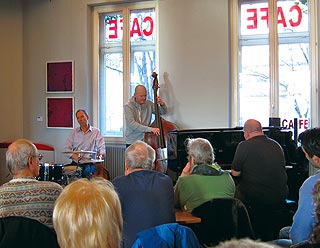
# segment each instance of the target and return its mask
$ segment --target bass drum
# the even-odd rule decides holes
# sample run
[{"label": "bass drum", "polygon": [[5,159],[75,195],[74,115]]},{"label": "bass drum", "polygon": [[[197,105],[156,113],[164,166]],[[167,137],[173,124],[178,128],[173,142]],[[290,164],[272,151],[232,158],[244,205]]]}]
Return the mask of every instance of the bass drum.
[{"label": "bass drum", "polygon": [[63,164],[57,164],[45,163],[41,163],[40,166],[38,180],[41,181],[50,181],[55,182],[60,184],[64,183],[64,169]]}]

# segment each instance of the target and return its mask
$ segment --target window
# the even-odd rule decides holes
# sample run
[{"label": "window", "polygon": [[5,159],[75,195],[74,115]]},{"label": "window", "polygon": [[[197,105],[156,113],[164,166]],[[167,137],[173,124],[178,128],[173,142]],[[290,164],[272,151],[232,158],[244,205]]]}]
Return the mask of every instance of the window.
[{"label": "window", "polygon": [[124,125],[123,106],[133,94],[136,85],[141,84],[146,86],[149,100],[153,99],[152,81],[153,83],[152,72],[156,70],[156,13],[154,4],[136,4],[130,5],[121,5],[101,8],[97,8],[95,13],[99,28],[97,32],[99,43],[98,51],[99,57],[99,66],[97,90],[98,99],[97,103],[98,115],[97,122],[104,136],[111,141],[124,140]]},{"label": "window", "polygon": [[245,120],[252,118],[260,120],[263,126],[269,126],[269,117],[280,117],[282,126],[292,127],[294,118],[306,120],[307,124],[313,115],[311,110],[312,102],[312,87],[313,83],[312,76],[318,74],[314,69],[313,55],[315,48],[315,43],[312,39],[311,23],[315,22],[310,5],[315,4],[313,0],[288,1],[264,0],[235,0],[230,3],[232,11],[237,12],[230,15],[234,35],[231,54],[238,54],[232,61],[233,98],[234,102],[232,106],[239,106],[233,109],[233,123],[242,126]]}]

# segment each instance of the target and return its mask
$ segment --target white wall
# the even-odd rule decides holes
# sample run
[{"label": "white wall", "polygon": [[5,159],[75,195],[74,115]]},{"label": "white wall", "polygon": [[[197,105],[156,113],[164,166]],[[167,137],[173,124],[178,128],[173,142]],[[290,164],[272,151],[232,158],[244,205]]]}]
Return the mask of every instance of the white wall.
[{"label": "white wall", "polygon": [[164,88],[166,94],[162,90],[160,94],[169,95],[169,104],[173,109],[171,119],[182,128],[202,128],[225,127],[229,127],[229,66],[228,1],[222,0],[202,0],[198,1],[190,0],[167,0],[163,1],[159,1],[160,37],[160,76],[165,76],[164,78],[159,77],[160,82],[165,82]]},{"label": "white wall", "polygon": [[23,98],[22,64],[23,53],[22,52],[22,6],[20,0],[12,0],[10,1],[0,1],[0,52],[1,56],[0,63],[0,111],[1,115],[0,126],[0,141],[10,141],[22,137],[23,133],[23,127],[25,123],[22,116],[23,112],[22,106]]}]

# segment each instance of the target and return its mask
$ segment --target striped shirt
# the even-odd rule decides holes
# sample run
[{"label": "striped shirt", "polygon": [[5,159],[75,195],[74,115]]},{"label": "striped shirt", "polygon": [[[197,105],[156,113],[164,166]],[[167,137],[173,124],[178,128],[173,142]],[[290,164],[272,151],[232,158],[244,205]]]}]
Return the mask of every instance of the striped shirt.
[{"label": "striped shirt", "polygon": [[0,186],[0,217],[13,216],[22,216],[31,218],[37,220],[42,223],[45,224],[51,228],[53,228],[52,217],[54,206],[55,201],[58,197],[62,191],[62,186],[56,183],[47,181],[39,181],[31,177],[26,177],[24,178],[15,178],[8,182]]}]

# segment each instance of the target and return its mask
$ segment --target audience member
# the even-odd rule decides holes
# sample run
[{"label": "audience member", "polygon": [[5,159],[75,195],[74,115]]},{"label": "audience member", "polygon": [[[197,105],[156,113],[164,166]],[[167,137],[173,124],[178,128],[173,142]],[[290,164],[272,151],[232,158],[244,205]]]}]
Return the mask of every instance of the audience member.
[{"label": "audience member", "polygon": [[[69,152],[68,157],[72,160],[71,164],[81,164],[83,169],[83,177],[89,178],[94,174],[96,170],[96,166],[103,166],[97,163],[95,167],[90,161],[93,159],[96,161],[105,157],[105,144],[104,139],[99,129],[90,125],[89,122],[90,117],[86,110],[82,109],[76,110],[76,117],[79,124],[79,127],[73,129],[68,136],[64,149],[65,152]],[[78,153],[82,151],[96,152],[96,154],[90,153]],[[78,152],[72,153],[72,151],[78,151]],[[66,169],[70,169],[70,167]]]},{"label": "audience member", "polygon": [[234,197],[235,191],[235,185],[233,180],[229,173],[221,169],[219,165],[214,162],[215,158],[213,149],[209,141],[203,138],[187,139],[186,147],[189,160],[178,179],[174,188],[175,206],[184,210],[190,212],[195,208],[208,201],[214,198]]},{"label": "audience member", "polygon": [[[144,140],[144,133],[148,132],[152,132],[157,135],[160,135],[160,129],[155,127],[150,127],[152,116],[155,112],[154,103],[148,100],[147,99],[147,91],[144,85],[138,85],[135,89],[134,95],[130,99],[125,105],[124,110],[126,125],[126,142],[127,146],[138,140]],[[158,96],[157,100],[157,104],[159,104],[159,110],[160,114],[165,114],[167,111],[167,107],[163,100]]]},{"label": "audience member", "polygon": [[219,248],[277,248],[280,247],[274,244],[270,244],[265,242],[263,242],[257,240],[253,240],[246,238],[242,239],[240,239],[238,240],[234,239],[226,241],[223,242],[216,246],[214,247]]},{"label": "audience member", "polygon": [[313,202],[315,206],[315,219],[316,219],[312,232],[310,236],[310,243],[314,244],[318,244],[320,247],[320,180],[318,180],[315,185],[313,189]]},{"label": "audience member", "polygon": [[[296,244],[309,239],[313,229],[316,219],[317,212],[315,212],[315,206],[313,203],[313,197],[312,193],[317,181],[320,179],[320,173],[316,173],[316,174],[309,177],[301,186],[299,191],[299,195],[298,208],[293,218],[293,223],[290,229],[289,234],[293,244]],[[298,140],[300,142],[302,149],[310,163],[312,165],[316,168],[320,169],[320,128],[313,128],[307,130],[303,132],[299,135]],[[316,234],[312,239],[316,240]]]},{"label": "audience member", "polygon": [[66,186],[56,202],[53,214],[53,220],[54,228],[57,234],[58,242],[61,248],[76,248],[80,247],[93,248],[120,248],[122,233],[122,219],[120,202],[118,196],[110,182],[106,180],[97,180],[93,179],[90,181],[86,179],[80,179]]},{"label": "audience member", "polygon": [[127,248],[131,247],[136,238],[136,234],[143,230],[159,225],[167,223],[175,222],[173,185],[170,178],[162,173],[152,170],[155,159],[155,151],[151,146],[142,141],[136,141],[127,148],[125,152],[125,175],[118,177],[113,180],[113,183],[118,194],[121,202],[123,219],[124,221],[123,244],[123,248]]},{"label": "audience member", "polygon": [[250,119],[245,122],[243,130],[245,141],[240,142],[237,147],[231,167],[231,172],[234,177],[238,177],[236,185],[236,198],[240,199],[247,207],[249,212],[254,230],[257,237],[265,241],[274,239],[274,229],[271,218],[274,210],[280,209],[284,205],[288,192],[284,153],[281,146],[275,141],[264,135],[261,124],[258,120]]},{"label": "audience member", "polygon": [[39,174],[39,160],[43,157],[39,153],[35,145],[31,141],[24,139],[20,139],[10,144],[6,153],[6,160],[8,168],[13,177],[14,178],[0,187],[0,217],[13,216],[22,216],[34,219],[52,228],[52,215],[55,201],[58,197],[62,190],[62,186],[56,183],[47,181],[39,181],[35,179]]}]

